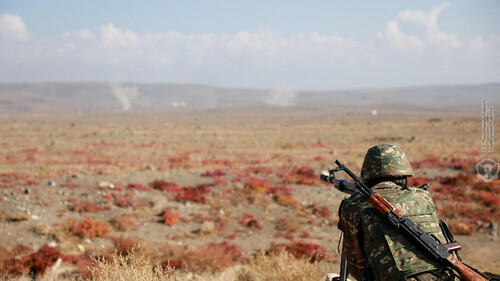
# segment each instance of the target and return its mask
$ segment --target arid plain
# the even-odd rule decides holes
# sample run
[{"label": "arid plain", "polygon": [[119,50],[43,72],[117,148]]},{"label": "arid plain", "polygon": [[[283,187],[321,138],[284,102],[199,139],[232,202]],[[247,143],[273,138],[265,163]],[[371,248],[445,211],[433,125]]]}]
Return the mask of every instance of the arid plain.
[{"label": "arid plain", "polygon": [[63,269],[60,276],[75,274],[90,276],[91,256],[108,256],[116,250],[122,254],[135,244],[141,244],[141,251],[155,263],[173,266],[188,280],[209,274],[215,279],[244,280],[241,271],[258,253],[285,250],[295,256],[322,263],[321,276],[338,271],[339,254],[337,250],[340,232],[337,228],[339,203],[346,195],[319,180],[321,171],[333,166],[333,160],[339,159],[359,174],[365,152],[370,146],[381,143],[394,143],[404,149],[415,171],[412,183],[419,186],[428,182],[441,218],[446,220],[463,246],[462,255],[465,261],[482,270],[500,273],[498,229],[500,218],[500,180],[485,182],[476,177],[475,164],[486,158],[494,159],[500,148],[496,143],[490,153],[481,152],[482,125],[480,109],[436,111],[378,108],[378,115],[372,115],[372,108],[298,107],[280,108],[264,107],[263,108],[181,109],[151,112],[0,115],[0,265],[4,276],[40,275],[60,257]]}]

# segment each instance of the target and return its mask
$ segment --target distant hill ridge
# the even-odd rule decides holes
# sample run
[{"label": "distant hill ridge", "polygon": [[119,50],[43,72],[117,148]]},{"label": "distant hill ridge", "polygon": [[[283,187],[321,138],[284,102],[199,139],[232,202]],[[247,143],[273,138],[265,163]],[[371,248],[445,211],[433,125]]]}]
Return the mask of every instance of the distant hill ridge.
[{"label": "distant hill ridge", "polygon": [[107,83],[89,82],[55,83],[18,83],[0,84],[0,113],[36,112],[100,112],[130,110],[157,110],[180,107],[199,108],[232,107],[277,106],[367,106],[371,105],[398,106],[408,106],[432,109],[443,109],[479,107],[483,98],[487,99],[489,105],[500,105],[500,83],[471,85],[429,86],[412,87],[317,91],[294,91],[286,88],[268,90],[219,87],[215,86],[191,84],[175,84]]}]

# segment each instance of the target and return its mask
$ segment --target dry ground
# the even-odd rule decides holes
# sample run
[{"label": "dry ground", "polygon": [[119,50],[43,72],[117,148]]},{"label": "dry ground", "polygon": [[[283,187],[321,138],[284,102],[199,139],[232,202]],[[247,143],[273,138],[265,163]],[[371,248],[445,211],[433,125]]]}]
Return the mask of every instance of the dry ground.
[{"label": "dry ground", "polygon": [[[498,181],[492,182],[493,188],[479,184],[475,178],[474,165],[482,158],[495,158],[496,153],[481,153],[481,124],[479,111],[434,112],[379,109],[380,115],[372,116],[367,108],[238,108],[234,109],[184,110],[106,114],[22,115],[0,116],[0,245],[5,251],[20,243],[36,250],[45,243],[69,256],[98,255],[108,252],[126,238],[149,245],[149,255],[158,261],[173,260],[188,271],[219,270],[248,261],[251,256],[276,244],[291,245],[296,242],[323,247],[333,273],[338,267],[337,243],[340,233],[336,228],[338,204],[345,195],[318,180],[319,174],[338,158],[359,174],[365,151],[372,145],[383,143],[396,143],[404,149],[421,181],[430,182],[440,213],[451,222],[453,230],[469,235],[456,235],[464,247],[462,254],[466,261],[483,270],[499,272],[500,264],[498,258],[500,243],[496,238],[500,201],[496,192]],[[202,246],[210,243],[225,247],[222,251],[239,250],[220,268],[200,261],[192,262],[186,252],[214,249]],[[80,225],[86,216],[105,225]],[[172,184],[149,187],[154,180],[161,180]],[[465,180],[447,183],[463,174],[471,176]],[[471,194],[475,196],[471,202],[460,201]],[[481,187],[481,193],[474,193],[477,186]]]}]

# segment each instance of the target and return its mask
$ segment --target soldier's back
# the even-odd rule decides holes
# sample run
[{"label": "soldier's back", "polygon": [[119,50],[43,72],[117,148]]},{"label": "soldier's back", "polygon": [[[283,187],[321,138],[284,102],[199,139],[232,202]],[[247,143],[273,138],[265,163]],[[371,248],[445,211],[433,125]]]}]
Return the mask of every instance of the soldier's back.
[{"label": "soldier's back", "polygon": [[[363,249],[366,255],[367,262],[363,280],[379,280],[383,281],[404,280],[416,280],[420,281],[435,280],[455,280],[444,266],[432,260],[408,238],[401,233],[384,218],[368,201],[365,197],[359,194],[349,197],[343,208],[347,216],[356,212],[359,220],[359,232],[362,238]],[[379,193],[398,209],[402,211],[424,231],[432,234],[445,244],[445,238],[441,230],[436,211],[430,193],[426,190],[413,187],[403,188],[392,182],[381,182],[373,187],[374,192]]]}]

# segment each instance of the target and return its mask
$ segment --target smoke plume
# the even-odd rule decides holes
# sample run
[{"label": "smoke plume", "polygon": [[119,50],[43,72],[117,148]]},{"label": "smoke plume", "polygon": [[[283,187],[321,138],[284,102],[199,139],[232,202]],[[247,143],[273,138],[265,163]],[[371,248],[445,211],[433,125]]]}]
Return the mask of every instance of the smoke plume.
[{"label": "smoke plume", "polygon": [[267,105],[270,106],[274,106],[285,107],[294,106],[296,102],[297,96],[296,92],[295,92],[288,86],[282,86],[270,91],[269,92],[267,96],[263,98],[263,102]]},{"label": "smoke plume", "polygon": [[120,103],[124,112],[130,110],[132,102],[136,99],[139,93],[137,89],[137,86],[125,86],[120,83],[112,83],[111,86],[111,91],[113,95],[117,98]]}]

